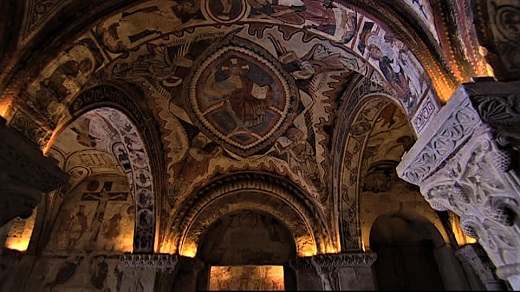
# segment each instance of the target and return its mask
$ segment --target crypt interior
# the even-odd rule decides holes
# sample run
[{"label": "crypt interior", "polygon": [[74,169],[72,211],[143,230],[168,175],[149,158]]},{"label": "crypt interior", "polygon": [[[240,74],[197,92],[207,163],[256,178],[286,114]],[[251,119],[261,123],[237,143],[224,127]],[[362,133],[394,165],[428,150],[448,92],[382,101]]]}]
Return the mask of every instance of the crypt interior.
[{"label": "crypt interior", "polygon": [[154,0],[2,0],[0,6],[0,291],[170,291],[285,290],[342,291],[352,290],[520,290],[520,180],[519,175],[520,119],[520,1],[514,0]]}]

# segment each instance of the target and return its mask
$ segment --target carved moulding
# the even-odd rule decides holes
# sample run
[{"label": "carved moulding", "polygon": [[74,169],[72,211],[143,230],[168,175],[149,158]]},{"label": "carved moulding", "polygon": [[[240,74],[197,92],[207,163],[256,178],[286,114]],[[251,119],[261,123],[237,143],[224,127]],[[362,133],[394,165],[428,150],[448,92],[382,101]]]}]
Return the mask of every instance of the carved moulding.
[{"label": "carved moulding", "polygon": [[294,269],[298,271],[310,270],[314,270],[325,267],[328,268],[349,267],[372,266],[377,258],[377,254],[373,252],[361,252],[359,253],[350,253],[328,254],[320,254],[315,256],[309,257],[300,257],[294,260],[290,261],[290,266]]},{"label": "carved moulding", "polygon": [[125,254],[120,256],[119,261],[126,267],[135,268],[139,268],[155,270],[159,270],[162,272],[168,271],[170,274],[174,270],[176,266],[179,261],[180,256],[176,254],[175,255],[169,254]]},{"label": "carved moulding", "polygon": [[502,280],[498,279],[494,271],[495,268],[493,264],[490,260],[485,251],[480,245],[476,244],[467,244],[459,249],[455,252],[457,257],[465,261],[470,264],[477,275],[487,290],[491,291],[506,290],[506,289]]},{"label": "carved moulding", "polygon": [[[332,171],[332,192],[334,204],[339,206],[338,214],[334,214],[338,221],[336,240],[341,241],[341,250],[361,250],[361,237],[357,219],[358,193],[359,188],[358,183],[360,175],[362,156],[361,145],[370,133],[370,125],[378,115],[373,115],[369,122],[364,118],[360,117],[360,113],[365,109],[371,106],[381,109],[393,100],[391,96],[384,88],[364,77],[359,77],[359,80],[350,92],[346,92],[342,98],[347,100],[339,113],[337,125],[339,129],[333,139],[333,152],[336,157],[331,158],[333,162]],[[354,126],[359,131],[350,131]]]},{"label": "carved moulding", "polygon": [[[510,281],[513,287],[520,288],[520,283],[512,280],[510,271],[517,271],[520,266],[520,231],[517,227],[516,217],[520,212],[520,181],[517,173],[511,167],[509,153],[502,148],[496,139],[498,131],[481,117],[482,101],[488,102],[485,109],[489,110],[489,98],[499,100],[520,89],[520,83],[512,84],[493,82],[475,82],[461,86],[448,103],[441,110],[414,146],[405,156],[397,169],[399,175],[402,179],[420,186],[422,194],[435,210],[451,210],[461,217],[461,227],[467,235],[477,238],[499,271],[507,268],[502,277]],[[495,111],[502,110],[496,106]]]},{"label": "carved moulding", "polygon": [[[228,211],[241,211],[252,208],[258,211],[262,211],[270,214],[284,223],[292,230],[299,254],[313,254],[326,251],[333,248],[323,211],[317,208],[317,202],[313,202],[310,196],[304,193],[294,185],[288,183],[279,177],[268,174],[245,172],[241,172],[222,177],[211,182],[194,193],[183,205],[173,219],[169,235],[165,240],[163,250],[171,252],[178,251],[182,254],[188,251],[196,252],[198,242],[205,229],[220,216],[226,215]],[[230,202],[223,197],[242,198],[236,201],[238,205],[231,208],[228,204],[219,205],[219,202]],[[286,210],[285,214],[279,214],[279,210]]]},{"label": "carved moulding", "polygon": [[310,257],[297,258],[296,260],[290,261],[289,265],[296,271],[309,272],[316,273],[320,278],[325,291],[339,291],[339,268],[344,267],[371,267],[377,258],[377,254],[373,252],[363,252],[361,253],[350,253],[328,254],[321,254]]},{"label": "carved moulding", "polygon": [[314,265],[321,267],[351,267],[366,266],[370,266],[376,261],[377,257],[376,253],[372,252],[361,252],[359,253],[351,253],[329,254],[321,254],[316,256],[312,258]]}]

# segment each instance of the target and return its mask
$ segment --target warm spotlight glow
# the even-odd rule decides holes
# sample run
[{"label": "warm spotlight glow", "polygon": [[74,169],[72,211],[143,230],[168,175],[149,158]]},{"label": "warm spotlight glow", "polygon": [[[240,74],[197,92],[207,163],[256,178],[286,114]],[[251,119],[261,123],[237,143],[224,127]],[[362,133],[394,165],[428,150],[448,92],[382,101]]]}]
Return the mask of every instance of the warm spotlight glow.
[{"label": "warm spotlight glow", "polygon": [[22,251],[26,251],[28,247],[34,227],[35,220],[36,214],[35,210],[30,217],[26,219],[20,219],[16,218],[12,220],[9,232],[5,243],[5,247],[14,250]]},{"label": "warm spotlight glow", "polygon": [[10,107],[12,103],[12,99],[5,99],[0,101],[0,116],[6,118],[7,112]]},{"label": "warm spotlight glow", "polygon": [[197,252],[197,246],[194,244],[187,244],[181,248],[181,250],[180,255],[183,256],[193,258],[196,256]]},{"label": "warm spotlight glow", "polygon": [[466,241],[468,244],[472,244],[477,242],[478,241],[474,238],[468,237],[466,237]]},{"label": "warm spotlight glow", "polygon": [[21,251],[23,252],[27,250],[29,244],[29,240],[21,240],[17,241],[10,241],[6,243],[6,247],[9,249]]},{"label": "warm spotlight glow", "polygon": [[453,94],[455,91],[455,89],[450,87],[446,85],[440,85],[442,86],[437,86],[436,88],[439,98],[442,102],[446,103]]},{"label": "warm spotlight glow", "polygon": [[56,130],[54,130],[50,138],[42,150],[44,156],[52,146],[58,135]]},{"label": "warm spotlight glow", "polygon": [[492,67],[488,64],[486,64],[486,71],[488,75],[489,76],[494,77],[495,75],[494,76],[494,71]]},{"label": "warm spotlight glow", "polygon": [[298,255],[301,257],[304,257],[313,256],[317,254],[317,249],[316,247],[311,245],[308,245],[303,247],[298,251]]},{"label": "warm spotlight glow", "polygon": [[467,244],[477,243],[477,240],[465,234],[462,230],[460,223],[460,217],[454,213],[450,212],[449,211],[449,215],[451,223],[453,233],[457,242],[459,246],[463,246]]},{"label": "warm spotlight glow", "polygon": [[332,254],[337,253],[339,253],[340,249],[333,246],[327,246],[326,251],[326,253]]}]

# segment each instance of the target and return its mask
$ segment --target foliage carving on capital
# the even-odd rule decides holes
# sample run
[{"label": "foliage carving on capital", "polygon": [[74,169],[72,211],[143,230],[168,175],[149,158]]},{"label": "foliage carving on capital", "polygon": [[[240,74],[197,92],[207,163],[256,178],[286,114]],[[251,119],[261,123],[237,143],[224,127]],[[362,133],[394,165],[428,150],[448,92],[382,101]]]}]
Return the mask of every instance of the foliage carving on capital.
[{"label": "foliage carving on capital", "polygon": [[441,211],[445,211],[449,209],[454,209],[459,211],[458,214],[463,213],[464,206],[470,203],[470,199],[462,187],[458,184],[447,184],[445,185],[437,185],[426,191],[426,199],[435,210]]},{"label": "foliage carving on capital", "polygon": [[506,95],[482,95],[472,97],[472,101],[476,108],[482,120],[485,122],[496,131],[496,138],[498,143],[503,146],[511,146],[514,150],[519,151],[520,149],[520,135],[517,128],[520,126],[520,94],[508,94]]},{"label": "foliage carving on capital", "polygon": [[321,254],[316,256],[312,258],[313,264],[319,267],[349,267],[366,266],[370,266],[374,263],[377,258],[376,253],[370,252],[364,253],[352,253],[330,254]]},{"label": "foliage carving on capital", "polygon": [[473,135],[453,156],[422,183],[421,188],[426,200],[437,210],[449,210],[461,216],[461,228],[466,235],[478,239],[498,267],[509,263],[519,256],[518,251],[520,244],[518,240],[518,231],[514,228],[515,212],[519,205],[517,195],[519,186],[514,183],[517,179],[513,172],[505,171],[501,161],[497,162],[497,156],[502,155],[498,144],[493,138],[493,131],[487,124],[482,124],[474,130]]},{"label": "foliage carving on capital", "polygon": [[477,229],[478,228],[476,223],[470,220],[465,220],[464,218],[461,222],[461,228],[464,233],[469,236],[473,238],[478,239],[479,238],[478,234]]},{"label": "foliage carving on capital", "polygon": [[290,261],[290,266],[297,271],[315,271],[315,268],[312,262],[312,258],[310,257],[306,257],[304,258],[298,258],[294,260]]},{"label": "foliage carving on capital", "polygon": [[401,177],[405,180],[414,184],[418,184],[422,181],[427,178],[461,146],[470,138],[474,130],[481,122],[477,113],[470,104],[469,99],[460,105],[456,111],[452,112],[430,141],[423,147],[418,155],[408,166],[402,173]]}]

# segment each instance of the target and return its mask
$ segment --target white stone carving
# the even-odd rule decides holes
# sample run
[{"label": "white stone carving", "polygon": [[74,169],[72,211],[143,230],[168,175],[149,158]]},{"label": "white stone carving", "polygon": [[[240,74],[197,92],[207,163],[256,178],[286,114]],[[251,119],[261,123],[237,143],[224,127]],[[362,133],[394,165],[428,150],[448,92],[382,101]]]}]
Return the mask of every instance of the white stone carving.
[{"label": "white stone carving", "polygon": [[[513,165],[509,150],[496,139],[504,129],[496,127],[484,120],[483,113],[490,117],[504,117],[504,113],[510,113],[510,109],[505,109],[506,101],[511,99],[503,96],[512,96],[509,91],[520,91],[520,84],[513,85],[491,82],[481,82],[461,86],[428,126],[412,149],[405,156],[397,169],[398,175],[405,180],[420,186],[421,192],[435,210],[450,210],[460,216],[462,230],[469,236],[477,238],[490,257],[501,277],[509,281],[513,289],[520,289],[520,285],[518,267],[520,263],[520,230],[515,219],[520,211],[520,192],[519,177]],[[512,106],[518,103],[508,103]]]},{"label": "white stone carving", "polygon": [[165,254],[125,254],[119,257],[124,266],[128,267],[137,268],[141,268],[154,270],[167,271],[171,273],[175,268],[179,259],[179,255]]}]

